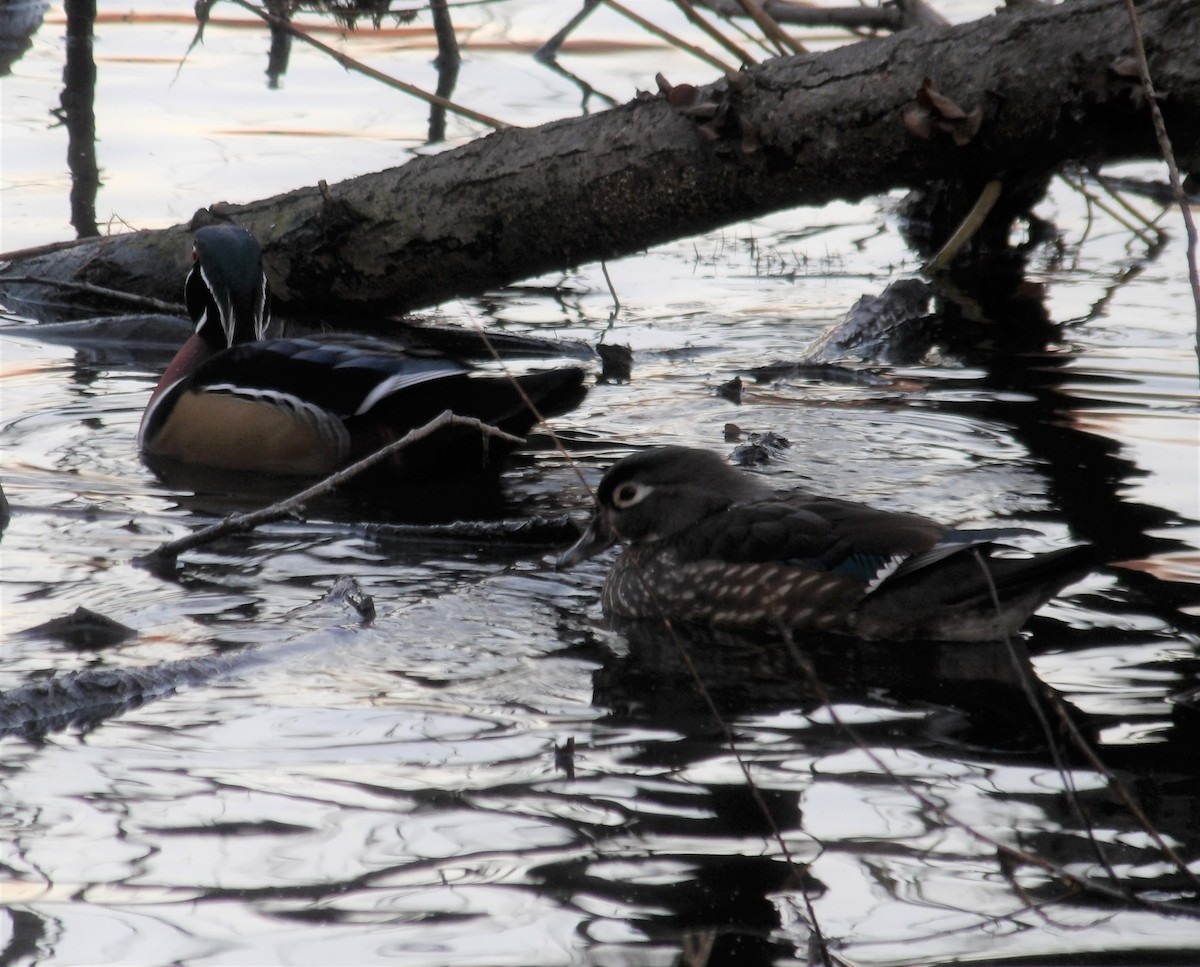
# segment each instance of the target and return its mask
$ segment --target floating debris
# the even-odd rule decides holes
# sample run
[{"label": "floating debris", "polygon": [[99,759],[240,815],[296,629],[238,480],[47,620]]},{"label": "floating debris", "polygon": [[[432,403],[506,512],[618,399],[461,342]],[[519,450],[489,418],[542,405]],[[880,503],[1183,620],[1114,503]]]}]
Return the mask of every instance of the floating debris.
[{"label": "floating debris", "polygon": [[602,384],[613,383],[617,384],[630,382],[632,375],[632,368],[633,356],[631,348],[626,345],[599,344],[596,348],[602,362],[602,370],[597,381]]},{"label": "floating debris", "polygon": [[828,329],[797,360],[777,362],[747,370],[748,374],[760,381],[808,375],[823,379],[869,383],[886,383],[890,381],[876,373],[847,366],[846,362],[910,362],[922,359],[928,353],[933,338],[927,310],[932,290],[928,283],[916,278],[908,278],[891,283],[877,296],[866,295],[859,299],[844,317]]},{"label": "floating debris", "polygon": [[97,650],[112,646],[137,635],[137,631],[114,620],[84,607],[77,607],[74,612],[66,616],[52,619],[42,624],[25,630],[22,634],[56,639],[77,650]]},{"label": "floating debris", "polygon": [[345,604],[356,612],[365,624],[370,624],[376,616],[376,610],[372,596],[363,590],[358,581],[352,577],[343,576],[338,578],[333,587],[326,595],[324,599],[334,602]]},{"label": "floating debris", "polygon": [[553,546],[575,541],[579,535],[579,528],[569,516],[560,515],[552,517],[535,517],[489,521],[459,521],[441,524],[410,524],[380,523],[365,525],[364,534],[372,539],[414,542],[436,542],[526,546]]},{"label": "floating debris", "polygon": [[[730,458],[733,463],[743,466],[756,466],[765,464],[776,458],[792,445],[788,439],[771,431],[760,433],[753,432],[748,434],[747,442],[735,448]],[[728,438],[728,428],[734,424],[728,424],[726,429]]]},{"label": "floating debris", "polygon": [[575,779],[575,765],[574,761],[575,749],[575,736],[569,736],[563,746],[555,745],[555,766],[571,780]]},{"label": "floating debris", "polygon": [[741,404],[742,400],[743,382],[740,377],[735,377],[725,383],[719,385],[715,391],[718,396],[736,404]]},{"label": "floating debris", "polygon": [[256,654],[250,652],[231,655],[213,655],[181,660],[143,668],[88,668],[61,674],[0,693],[0,736],[16,735],[31,741],[39,741],[47,735],[74,726],[86,733],[103,722],[155,700],[171,695],[179,688],[190,685],[201,685],[259,660]]}]

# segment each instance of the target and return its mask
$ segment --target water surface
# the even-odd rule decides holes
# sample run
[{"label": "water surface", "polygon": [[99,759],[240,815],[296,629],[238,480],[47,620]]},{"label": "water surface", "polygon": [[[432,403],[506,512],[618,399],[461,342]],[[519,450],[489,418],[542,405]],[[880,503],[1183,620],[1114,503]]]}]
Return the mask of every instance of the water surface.
[{"label": "water surface", "polygon": [[[609,557],[560,574],[547,565],[556,548],[400,541],[362,527],[397,510],[361,503],[189,551],[166,573],[137,566],[134,559],[236,503],[171,485],[140,464],[133,444],[142,407],[173,346],[67,345],[29,339],[16,318],[0,334],[2,484],[14,510],[2,547],[3,690],[79,669],[144,668],[210,655],[229,656],[231,670],[86,729],[0,740],[4,837],[0,959],[17,964],[675,964],[681,950],[714,943],[711,963],[803,962],[815,929],[851,964],[910,965],[1010,958],[1010,962],[1191,963],[1200,944],[1194,889],[1091,765],[1068,748],[1064,773],[1012,673],[1007,649],[802,642],[820,674],[819,688],[780,646],[682,634],[722,719],[715,719],[669,636],[607,629],[596,604]],[[739,406],[713,390],[747,368],[794,357],[861,296],[917,269],[898,237],[893,198],[789,212],[669,245],[608,266],[623,307],[610,324],[611,297],[596,265],[441,309],[434,316],[548,336],[629,344],[635,353],[632,382],[594,386],[580,410],[555,422],[588,484],[630,446],[675,442],[727,451],[725,424],[784,434],[793,446],[761,471],[781,486],[801,485],[963,524],[1036,528],[1035,547],[1091,540],[1127,563],[1092,574],[1042,610],[1025,640],[1040,678],[1059,693],[1182,860],[1200,873],[1195,712],[1167,701],[1197,683],[1198,478],[1193,320],[1179,230],[1155,258],[1114,221],[1089,226],[1080,197],[1059,184],[1043,208],[1064,243],[1030,263],[1055,335],[1045,348],[967,359],[933,353],[870,384],[797,377],[747,385]],[[298,47],[281,91],[264,87],[262,34],[213,26],[180,70],[190,26],[110,22],[98,28],[101,221],[147,227],[176,223],[217,199],[238,201],[399,163],[420,147],[426,112]],[[61,80],[62,26],[55,9],[4,86],[5,249],[68,237],[63,135],[50,118]],[[579,90],[519,52],[469,52],[458,96],[474,108],[531,123],[576,110]],[[574,469],[541,435],[505,476],[504,513],[586,516],[589,498]],[[622,100],[662,70],[676,82],[709,73],[666,49],[571,58],[567,64]],[[137,631],[116,645],[82,648],[32,628],[84,606]],[[501,38],[563,15],[533,3],[463,8]],[[431,53],[358,37],[356,49],[431,87]],[[370,625],[328,592],[347,575],[375,600]],[[1062,871],[1129,891],[1124,900],[1072,891]],[[994,840],[1050,861],[1054,869],[1000,861]],[[599,37],[633,37],[629,29],[598,20]],[[1126,172],[1161,179],[1158,165]],[[454,138],[480,132],[452,121]]]}]

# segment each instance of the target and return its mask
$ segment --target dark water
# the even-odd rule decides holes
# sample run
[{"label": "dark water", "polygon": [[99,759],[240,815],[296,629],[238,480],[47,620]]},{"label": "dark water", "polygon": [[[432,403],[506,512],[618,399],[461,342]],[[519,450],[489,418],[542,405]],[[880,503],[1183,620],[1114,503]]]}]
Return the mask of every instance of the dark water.
[{"label": "dark water", "polygon": [[[670,441],[726,451],[725,423],[784,434],[793,445],[762,471],[782,486],[799,485],[967,524],[1030,526],[1033,547],[1092,541],[1125,565],[1101,569],[1042,610],[1024,641],[1038,676],[1064,703],[1046,705],[1051,742],[1001,646],[880,646],[851,642],[799,642],[815,678],[780,644],[605,628],[595,603],[609,558],[558,574],[549,547],[397,540],[364,528],[397,509],[359,501],[188,552],[166,573],[137,566],[134,559],[237,503],[163,482],[139,462],[133,444],[141,409],[171,347],[50,343],[0,331],[2,484],[15,512],[0,544],[4,650],[0,688],[11,690],[72,671],[147,668],[223,655],[229,667],[92,727],[1,741],[0,961],[21,964],[675,964],[682,950],[711,950],[710,963],[804,962],[817,929],[845,963],[914,965],[953,962],[1194,964],[1200,944],[1195,888],[1146,826],[1200,873],[1199,713],[1168,699],[1197,685],[1198,477],[1196,366],[1182,242],[1174,238],[1151,260],[1140,242],[1059,184],[1042,212],[1061,229],[1064,253],[1041,252],[1029,267],[1055,331],[1047,348],[931,355],[868,384],[798,376],[747,385],[739,406],[713,389],[748,368],[796,356],[857,299],[916,269],[897,237],[891,199],[787,213],[675,244],[608,267],[624,307],[609,330],[610,299],[597,266],[439,312],[511,331],[632,345],[633,381],[594,387],[580,410],[555,422],[588,483],[628,447]],[[393,124],[419,137],[423,111],[371,99],[314,55],[297,55],[282,92],[262,90],[260,35],[216,30],[171,85],[190,27],[111,25],[100,30],[101,202],[138,224],[169,224],[238,185],[237,199],[402,160]],[[46,24],[4,90],[5,248],[66,237],[61,135],[46,123],[61,75],[61,25]],[[541,438],[505,475],[505,513],[585,516],[588,497],[568,460]],[[508,110],[570,111],[575,96],[521,55],[477,53],[465,72],[463,98],[504,86]],[[31,628],[85,606],[137,631],[117,644],[82,646]],[[653,82],[643,54],[575,61],[618,93]],[[1060,732],[1060,706],[1141,806],[1146,824]],[[375,117],[357,155],[300,129],[344,132],[350,110]],[[343,576],[355,578],[378,610],[370,625],[330,591]],[[179,115],[148,148],[140,120],[160,109]],[[721,717],[717,718],[679,655],[683,644]],[[695,69],[656,51],[652,69]],[[1028,855],[1002,859],[997,843]]]}]

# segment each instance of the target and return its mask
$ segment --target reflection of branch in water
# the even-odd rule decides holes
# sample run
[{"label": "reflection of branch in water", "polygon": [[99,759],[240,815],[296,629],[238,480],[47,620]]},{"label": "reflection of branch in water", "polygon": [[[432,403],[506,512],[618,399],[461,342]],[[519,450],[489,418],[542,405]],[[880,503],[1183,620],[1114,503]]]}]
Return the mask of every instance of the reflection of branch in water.
[{"label": "reflection of branch in water", "polygon": [[[39,741],[49,734],[75,727],[86,733],[106,721],[156,700],[169,697],[183,687],[208,685],[219,679],[286,656],[325,648],[327,637],[317,632],[285,643],[158,663],[143,667],[89,667],[56,675],[0,693],[0,737],[15,735],[30,741]],[[357,614],[363,626],[371,624],[375,616],[374,603],[354,578],[342,576],[318,602],[345,606]]]},{"label": "reflection of branch in water", "polygon": [[560,65],[557,58],[560,48],[567,37],[599,4],[600,0],[584,0],[582,8],[569,20],[567,24],[542,45],[533,55],[536,60],[578,87],[583,95],[581,110],[587,113],[589,100],[594,96],[602,100],[610,107],[616,106],[618,102],[615,98],[596,91],[590,84]]},{"label": "reflection of branch in water", "polygon": [[292,35],[281,24],[291,22],[292,7],[288,0],[266,0],[266,9],[273,18],[269,25],[271,40],[266,73],[268,78],[268,89],[278,90],[280,78],[286,73],[290,57]]},{"label": "reflection of branch in water", "polygon": [[[821,7],[792,0],[766,0],[760,4],[764,12],[776,22],[807,27],[839,27],[849,30],[895,31],[914,26],[946,26],[949,22],[922,0],[905,0],[880,6],[857,6]],[[747,17],[747,4],[741,0],[696,0],[724,18]]]},{"label": "reflection of branch in water", "polygon": [[308,502],[327,494],[384,460],[443,429],[454,426],[476,429],[483,435],[520,444],[522,439],[474,418],[463,417],[446,410],[429,422],[356,462],[295,495],[252,513],[231,515],[220,522],[176,540],[167,542],[134,562],[154,569],[170,564],[180,553],[208,543],[228,534],[251,530],[260,524],[280,519],[301,511]]},{"label": "reflection of branch in water", "polygon": [[548,65],[553,64],[564,41],[574,29],[582,23],[599,4],[600,0],[584,0],[582,8],[570,19],[568,23],[543,44],[534,55],[535,59]]},{"label": "reflection of branch in water", "polygon": [[66,57],[64,69],[64,84],[59,115],[67,127],[69,140],[67,158],[72,180],[70,196],[71,222],[79,238],[95,237],[100,234],[96,224],[95,201],[100,181],[95,146],[96,139],[94,105],[96,70],[93,54],[93,26],[96,14],[96,0],[67,0],[64,6],[67,17],[66,34]]},{"label": "reflection of branch in water", "polygon": [[563,67],[555,60],[544,62],[545,66],[557,74],[578,87],[582,95],[580,110],[585,114],[589,112],[588,105],[590,100],[594,97],[602,101],[606,107],[614,107],[618,105],[618,99],[597,90],[589,83]]},{"label": "reflection of branch in water", "polygon": [[[1115,879],[1113,884],[1078,874],[1038,854],[1013,846],[985,833],[953,815],[945,803],[929,795],[908,777],[895,771],[869,744],[859,737],[854,727],[840,718],[836,705],[817,676],[814,666],[800,650],[788,629],[782,629],[784,640],[795,663],[803,672],[814,692],[820,697],[826,714],[855,744],[858,749],[880,770],[919,802],[921,806],[949,826],[959,829],[978,842],[996,851],[997,857],[1007,862],[1037,867],[1056,879],[1072,892],[1079,891],[1165,913],[1200,918],[1200,911],[1183,904],[1160,900],[1155,897],[1138,895]],[[1058,699],[1043,687],[1041,695],[1053,704]],[[1145,826],[1158,843],[1164,843],[1152,827]],[[1194,881],[1195,877],[1185,866],[1181,867],[1188,879]],[[1171,860],[1179,859],[1172,850],[1164,854]],[[1146,819],[1139,809],[1134,816],[1140,821]],[[1033,680],[1033,669],[1029,668],[1026,674]],[[1014,652],[1014,661],[1022,661]],[[1030,696],[1030,701],[1038,701],[1038,697]]]},{"label": "reflection of branch in water", "polygon": [[[899,773],[838,712],[838,698],[827,688],[825,676],[818,672],[811,641],[802,653],[788,629],[780,629],[787,650],[774,643],[769,657],[787,659],[792,666],[785,678],[798,671],[802,685],[789,693],[793,703],[805,692],[812,697],[812,708],[820,707],[840,733],[846,735],[880,772],[913,797],[932,816],[949,828],[958,829],[996,854],[996,862],[1022,903],[1042,914],[1044,901],[1033,901],[1017,881],[1016,870],[1031,867],[1041,870],[1063,893],[1048,900],[1065,900],[1079,892],[1162,913],[1200,917],[1200,910],[1160,900],[1148,887],[1140,890],[1111,864],[1093,831],[1095,823],[1077,801],[1071,765],[1057,744],[1061,741],[1053,716],[1069,727],[1066,734],[1094,768],[1187,885],[1197,880],[1109,769],[1101,761],[1074,721],[1075,711],[1065,706],[1059,696],[1037,678],[1021,639],[995,643],[997,649],[958,646],[944,655],[961,663],[967,686],[973,679],[1008,711],[1031,717],[1027,709],[1032,706],[1077,819],[1091,843],[1101,875],[1078,874],[1067,862],[1043,855],[1044,851],[1005,841],[960,819],[941,799],[925,791],[921,782]],[[708,679],[713,667],[707,663],[713,652],[704,630],[684,632],[666,619],[617,625],[630,637],[631,658],[645,655],[644,643],[629,626],[641,631],[648,625],[664,640],[663,651],[675,657],[685,678],[717,723],[724,744],[741,769],[749,793],[778,839],[780,834],[755,789],[754,780],[724,713],[714,698],[725,685]],[[958,704],[967,690],[942,673],[928,674],[917,673],[921,684],[947,684]],[[814,931],[819,928],[807,888],[792,888],[804,905],[801,918]],[[900,656],[893,647],[889,656],[892,673],[899,659],[908,666],[916,654],[910,648]],[[734,656],[735,667],[754,678],[751,662],[742,654]],[[837,674],[841,672],[854,645],[849,642],[839,649]],[[660,675],[655,682],[666,682],[661,690],[675,692],[680,684]],[[598,678],[597,699],[608,703],[618,690],[602,697]],[[750,702],[763,702],[764,693],[755,690]],[[640,701],[646,699],[645,689],[634,685]],[[1018,917],[1024,910],[1011,910],[1004,917]],[[1001,667],[993,663],[998,655],[1004,660]]]},{"label": "reflection of branch in water", "polygon": [[[534,53],[535,59],[579,87],[583,94],[583,110],[587,111],[587,103],[593,95],[614,106],[618,103],[616,99],[598,92],[585,81],[562,66],[557,59],[562,46],[570,34],[584,21],[602,0],[584,0],[582,7],[568,22]],[[736,68],[700,47],[693,45],[614,0],[605,0],[608,6],[643,30],[676,48],[697,58],[725,74],[736,73]],[[753,58],[700,17],[687,0],[677,0],[677,4],[692,23],[698,26],[743,64],[754,64]]]},{"label": "reflection of branch in water", "polygon": [[1169,239],[1167,233],[1131,205],[1106,179],[1093,175],[1118,207],[1125,209],[1129,217],[1124,217],[1112,206],[1087,188],[1082,178],[1075,179],[1060,171],[1059,178],[1083,198],[1087,215],[1084,231],[1073,247],[1079,251],[1092,229],[1094,208],[1102,211],[1121,225],[1146,247],[1143,252],[1120,264],[1111,282],[1083,316],[1064,321],[1064,325],[1081,325],[1102,317],[1112,299],[1125,286],[1140,276],[1144,269],[1161,255]]},{"label": "reflection of branch in water", "polygon": [[[1091,209],[1093,205],[1106,213],[1127,230],[1136,236],[1150,249],[1156,248],[1162,240],[1163,232],[1153,221],[1145,216],[1117,191],[1112,182],[1098,172],[1090,172],[1091,176],[1114,202],[1110,205],[1086,186],[1082,176],[1075,178],[1062,170],[1059,174],[1060,179],[1084,198],[1088,209],[1087,227],[1078,244],[1082,244],[1091,226]],[[1116,208],[1123,209],[1126,215],[1122,215]]]},{"label": "reflection of branch in water", "polygon": [[[775,843],[793,880],[793,889],[799,892],[803,905],[803,917],[805,925],[812,935],[812,944],[822,963],[829,967],[832,963],[828,946],[813,904],[813,894],[804,872],[805,867],[795,856],[763,793],[752,776],[748,759],[737,741],[732,727],[724,716],[689,649],[677,633],[675,625],[665,613],[652,586],[644,581],[648,594],[648,599],[657,610],[659,617],[647,623],[659,626],[673,646],[672,650],[686,671],[686,675],[694,685],[704,707],[718,727],[725,745],[741,772],[749,798],[765,824],[765,832]],[[632,558],[634,570],[641,572],[638,563]]]},{"label": "reflection of branch in water", "polygon": [[[434,61],[438,74],[437,96],[448,101],[455,88],[461,64],[461,55],[449,9],[446,0],[429,0],[438,46],[438,54]],[[445,140],[446,110],[444,105],[436,102],[431,104],[428,143],[433,144]]]},{"label": "reflection of branch in water", "polygon": [[159,664],[143,668],[86,668],[61,674],[0,693],[0,736],[15,735],[30,740],[38,740],[50,733],[76,727],[85,732],[105,721],[157,699],[170,696],[182,687],[209,683],[216,678],[242,669],[263,660],[256,652],[229,655],[210,655]]},{"label": "reflection of branch in water", "polygon": [[360,73],[395,89],[435,105],[440,105],[447,110],[496,129],[510,127],[506,123],[450,101],[379,71],[317,40],[308,33],[289,22],[282,21],[245,0],[229,0],[257,16],[272,26],[286,31],[292,36],[326,54],[346,69]]}]

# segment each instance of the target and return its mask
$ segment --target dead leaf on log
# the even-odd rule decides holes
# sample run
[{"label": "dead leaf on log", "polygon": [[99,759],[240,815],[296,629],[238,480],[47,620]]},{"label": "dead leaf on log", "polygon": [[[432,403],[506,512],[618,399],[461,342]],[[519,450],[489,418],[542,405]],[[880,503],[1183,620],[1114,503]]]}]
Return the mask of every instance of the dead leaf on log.
[{"label": "dead leaf on log", "polygon": [[656,83],[670,106],[683,116],[703,121],[697,128],[700,134],[711,142],[729,142],[718,147],[718,152],[731,153],[735,144],[742,154],[751,155],[761,150],[763,146],[758,126],[736,115],[732,108],[732,95],[746,89],[749,83],[745,75],[731,75],[703,89],[687,84],[673,85],[660,73],[656,75]]},{"label": "dead leaf on log", "polygon": [[982,121],[982,108],[978,106],[966,111],[954,101],[940,92],[931,78],[926,78],[913,101],[905,107],[902,116],[907,130],[915,136],[929,140],[937,130],[950,134],[957,146],[966,146],[979,131]]},{"label": "dead leaf on log", "polygon": [[[1141,110],[1147,107],[1147,93],[1142,79],[1141,66],[1137,58],[1130,55],[1117,58],[1108,65],[1109,73],[1115,77],[1110,86],[1115,89],[1117,94],[1127,96],[1136,108]],[[1162,98],[1162,91],[1156,91],[1156,98]]]}]

